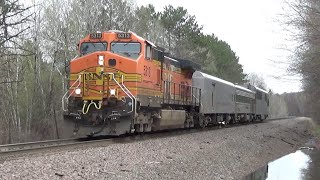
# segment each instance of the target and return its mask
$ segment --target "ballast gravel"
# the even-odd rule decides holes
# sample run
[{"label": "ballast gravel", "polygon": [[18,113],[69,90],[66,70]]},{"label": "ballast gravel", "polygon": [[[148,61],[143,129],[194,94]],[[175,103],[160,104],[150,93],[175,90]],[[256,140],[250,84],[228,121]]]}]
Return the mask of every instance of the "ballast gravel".
[{"label": "ballast gravel", "polygon": [[54,153],[43,153],[36,155],[32,155],[4,161],[0,163],[0,179],[117,179],[201,179],[241,179],[241,177],[262,166],[267,162],[294,151],[300,146],[304,144],[311,136],[309,129],[310,125],[308,118],[294,118],[247,125],[193,133],[126,143],[119,143],[108,146],[94,147],[90,147],[83,149],[64,150]]}]

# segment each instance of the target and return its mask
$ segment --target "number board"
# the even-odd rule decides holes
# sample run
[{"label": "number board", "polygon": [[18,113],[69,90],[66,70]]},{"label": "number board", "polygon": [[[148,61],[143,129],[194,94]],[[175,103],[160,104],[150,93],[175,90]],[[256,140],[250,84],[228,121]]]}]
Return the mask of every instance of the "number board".
[{"label": "number board", "polygon": [[92,33],[94,34],[90,34],[90,39],[101,39],[102,37],[102,33]]},{"label": "number board", "polygon": [[130,39],[131,37],[131,33],[118,33],[117,36],[118,39]]}]

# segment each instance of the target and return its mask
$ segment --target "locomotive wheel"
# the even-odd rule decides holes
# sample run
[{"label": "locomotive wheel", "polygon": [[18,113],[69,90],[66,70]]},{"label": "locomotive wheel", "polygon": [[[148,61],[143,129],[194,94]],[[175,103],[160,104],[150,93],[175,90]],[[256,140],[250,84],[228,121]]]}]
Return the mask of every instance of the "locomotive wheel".
[{"label": "locomotive wheel", "polygon": [[190,122],[186,121],[184,123],[184,128],[189,128],[189,123]]},{"label": "locomotive wheel", "polygon": [[190,121],[189,124],[190,129],[192,127],[194,127],[193,121]]}]

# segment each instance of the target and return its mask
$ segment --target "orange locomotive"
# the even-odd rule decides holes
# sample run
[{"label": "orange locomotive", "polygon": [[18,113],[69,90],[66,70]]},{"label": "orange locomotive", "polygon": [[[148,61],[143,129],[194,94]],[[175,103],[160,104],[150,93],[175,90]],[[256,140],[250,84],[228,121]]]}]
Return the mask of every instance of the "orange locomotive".
[{"label": "orange locomotive", "polygon": [[112,31],[90,34],[80,41],[79,46],[80,57],[73,59],[70,63],[70,86],[68,92],[63,96],[62,103],[65,114],[65,126],[73,128],[73,133],[79,136],[88,135],[117,135],[136,132],[149,132],[163,129],[191,127],[194,125],[194,120],[198,115],[200,98],[193,95],[202,96],[199,89],[191,86],[192,80],[192,75],[194,71],[200,69],[200,66],[188,60],[179,59],[165,56],[163,50],[147,40],[142,38],[131,32]]}]

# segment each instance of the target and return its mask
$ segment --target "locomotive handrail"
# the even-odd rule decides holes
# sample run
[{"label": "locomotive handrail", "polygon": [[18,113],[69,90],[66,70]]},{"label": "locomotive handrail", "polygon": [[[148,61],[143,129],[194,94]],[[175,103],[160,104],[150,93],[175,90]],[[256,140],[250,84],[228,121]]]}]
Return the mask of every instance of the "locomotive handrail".
[{"label": "locomotive handrail", "polygon": [[76,59],[79,55],[76,55],[76,56],[72,58],[70,62]]},{"label": "locomotive handrail", "polygon": [[[201,97],[200,99],[201,93],[201,89],[194,86],[191,86],[192,88],[192,96],[195,100],[195,105],[199,104],[199,106],[202,106],[201,101]],[[195,89],[197,92],[196,94],[193,90],[194,90],[195,87]],[[198,97],[196,97],[197,94]]]},{"label": "locomotive handrail", "polygon": [[196,103],[197,105],[197,101],[198,99],[198,103],[201,107],[203,105],[201,104],[200,99],[199,99],[193,94],[192,96],[196,99]]},{"label": "locomotive handrail", "polygon": [[[112,78],[116,83],[122,90],[131,100],[132,102],[131,111],[127,113],[130,113],[134,111],[133,102],[134,101],[133,98],[136,100],[134,96],[132,94],[125,86],[124,83],[122,88],[121,84],[115,79],[114,74],[115,73],[107,73],[113,76],[112,77]],[[125,90],[124,87],[126,88]],[[127,93],[129,92],[130,94]]]},{"label": "locomotive handrail", "polygon": [[[163,96],[162,101],[168,103],[168,104],[172,103],[169,101],[173,100],[173,103],[178,103],[182,101],[182,103],[191,104],[189,105],[193,104],[197,105],[202,106],[201,101],[201,97],[200,99],[201,93],[201,89],[200,89],[197,87],[191,85],[176,83],[172,81],[163,80],[164,86],[163,92]],[[184,92],[183,94],[182,89],[185,88],[190,88],[189,91],[190,92]],[[179,85],[178,88],[178,94],[176,94],[176,87],[175,89],[176,84]],[[187,100],[186,101],[184,97],[190,98],[192,99]],[[176,99],[176,95],[177,95],[181,98],[180,99]],[[173,94],[171,94],[172,92],[172,83],[173,85]],[[198,92],[196,97],[195,92]],[[190,90],[191,88],[191,92]]]},{"label": "locomotive handrail", "polygon": [[137,101],[136,98],[124,84],[124,80],[123,77],[125,76],[121,75],[122,82],[121,83],[122,85],[128,92],[132,97],[134,100],[134,104],[135,102],[134,107],[134,113],[136,113],[136,105]]},{"label": "locomotive handrail", "polygon": [[[63,96],[62,99],[62,107],[63,111],[67,111],[65,108],[65,100],[68,100],[72,94],[76,89],[77,88],[80,86],[81,82],[80,79],[81,81],[81,73],[78,78],[70,87]],[[69,95],[66,99],[66,97],[69,91],[78,81],[78,84]]]}]

